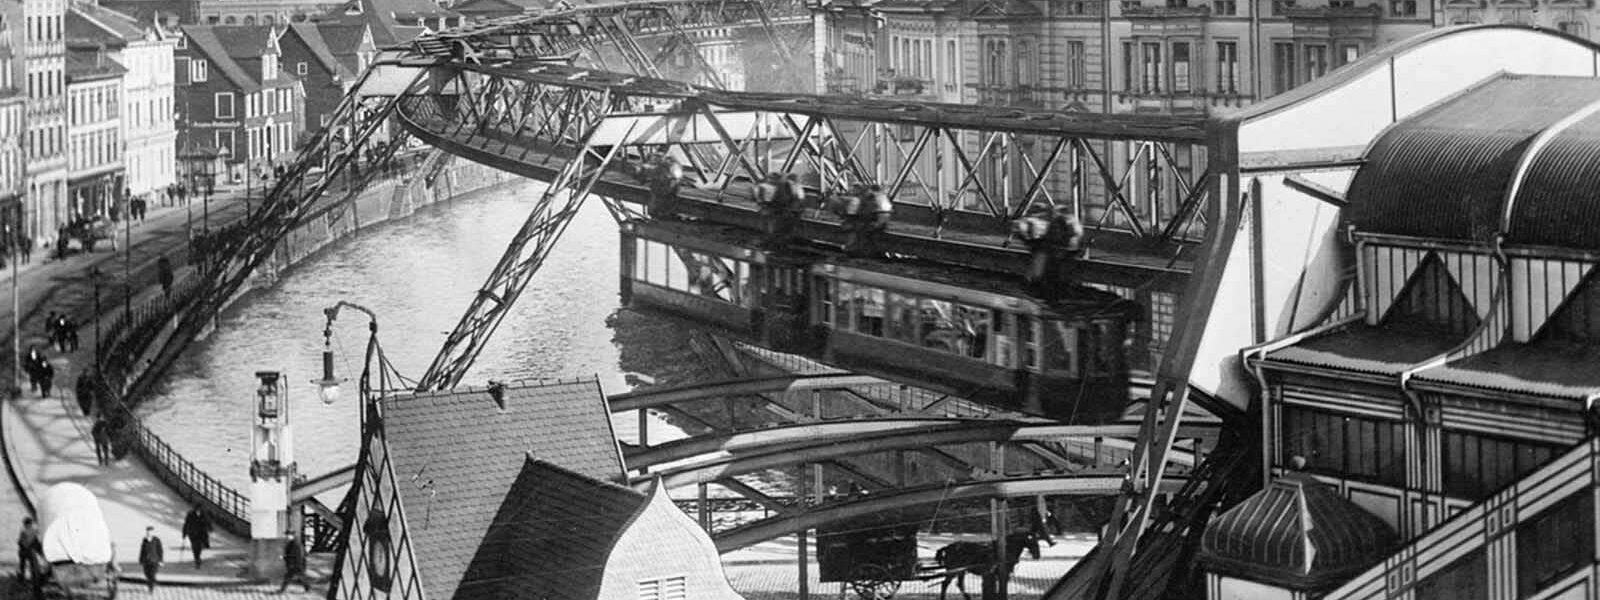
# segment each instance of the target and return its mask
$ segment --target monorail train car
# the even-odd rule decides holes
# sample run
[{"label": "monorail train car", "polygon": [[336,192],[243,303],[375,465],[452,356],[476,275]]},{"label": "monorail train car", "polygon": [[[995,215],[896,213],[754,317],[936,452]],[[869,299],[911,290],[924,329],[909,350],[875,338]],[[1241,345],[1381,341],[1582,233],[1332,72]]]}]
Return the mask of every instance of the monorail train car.
[{"label": "monorail train car", "polygon": [[806,355],[840,367],[942,391],[979,402],[1077,424],[1118,421],[1129,402],[1128,334],[1141,311],[1137,304],[1103,291],[1077,285],[1059,301],[1047,303],[1027,295],[1014,276],[908,261],[847,258],[831,252],[786,249],[778,253],[761,249],[757,233],[717,225],[636,221],[624,225],[622,291],[624,305],[663,310],[775,350]]},{"label": "monorail train car", "polygon": [[62,597],[100,597],[114,600],[118,592],[116,558],[109,531],[97,498],[87,488],[75,483],[61,483],[48,488],[38,506],[38,518],[41,533],[43,582],[58,589]]}]

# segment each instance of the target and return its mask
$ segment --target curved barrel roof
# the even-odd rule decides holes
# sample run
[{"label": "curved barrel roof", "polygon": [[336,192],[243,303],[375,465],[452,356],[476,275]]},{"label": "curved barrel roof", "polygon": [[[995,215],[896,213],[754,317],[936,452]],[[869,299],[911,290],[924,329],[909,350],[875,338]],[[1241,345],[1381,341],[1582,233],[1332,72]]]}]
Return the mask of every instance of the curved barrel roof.
[{"label": "curved barrel roof", "polygon": [[[1357,171],[1348,193],[1348,219],[1361,231],[1422,237],[1487,242],[1502,230],[1506,204],[1525,157],[1534,152],[1530,177],[1518,192],[1519,197],[1561,191],[1559,200],[1553,197],[1528,204],[1546,213],[1593,212],[1600,223],[1600,205],[1584,210],[1579,166],[1600,171],[1600,135],[1560,137],[1558,143],[1536,144],[1540,136],[1600,99],[1600,78],[1531,76],[1501,74],[1392,126],[1368,150],[1366,164]],[[1529,238],[1544,239],[1549,223],[1525,226]],[[1600,231],[1573,231],[1559,238],[1600,238]],[[1561,153],[1545,158],[1556,147]]]},{"label": "curved barrel roof", "polygon": [[[1522,186],[1513,200],[1507,225],[1507,241],[1511,243],[1576,248],[1591,250],[1600,249],[1600,157],[1600,117],[1592,113],[1583,116],[1559,131],[1553,131],[1549,141],[1531,157]],[[1591,98],[1600,101],[1600,93]],[[1600,109],[1599,103],[1589,109]]]}]

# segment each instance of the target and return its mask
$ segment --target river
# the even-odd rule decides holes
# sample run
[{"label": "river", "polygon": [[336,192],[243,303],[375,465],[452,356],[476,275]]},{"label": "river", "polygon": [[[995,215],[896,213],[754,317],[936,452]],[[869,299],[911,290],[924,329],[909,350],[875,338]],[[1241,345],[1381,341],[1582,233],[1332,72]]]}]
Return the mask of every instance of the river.
[{"label": "river", "polygon": [[[239,490],[247,489],[250,427],[259,369],[284,372],[293,409],[294,454],[302,474],[314,477],[355,461],[358,446],[358,417],[354,388],[367,338],[367,318],[357,311],[343,310],[333,331],[337,375],[349,378],[341,400],[329,406],[320,402],[310,380],[319,378],[324,309],[343,299],[372,309],[378,317],[380,343],[391,361],[407,378],[421,375],[543,190],[542,182],[515,182],[424,209],[410,218],[378,226],[336,243],[287,272],[273,288],[259,291],[225,312],[214,332],[190,348],[169,373],[160,393],[140,407],[148,426],[204,470]],[[621,352],[606,321],[618,308],[618,228],[597,199],[586,203],[474,364],[462,385],[484,385],[488,380],[596,376],[607,394],[630,390],[619,363]],[[629,413],[614,418],[619,438],[636,441],[637,418]],[[649,431],[653,443],[682,436],[659,418]]]}]

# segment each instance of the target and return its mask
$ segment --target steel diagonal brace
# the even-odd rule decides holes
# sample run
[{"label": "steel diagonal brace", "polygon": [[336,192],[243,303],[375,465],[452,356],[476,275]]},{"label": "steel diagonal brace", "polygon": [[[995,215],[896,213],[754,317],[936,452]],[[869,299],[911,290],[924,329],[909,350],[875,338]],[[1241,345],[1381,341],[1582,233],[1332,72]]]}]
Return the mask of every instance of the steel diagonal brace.
[{"label": "steel diagonal brace", "polygon": [[[892,199],[896,198],[900,190],[908,177],[915,172],[917,160],[936,131],[935,127],[926,127],[920,133],[909,154],[904,149],[899,140],[890,132],[886,132],[896,151],[901,154],[903,164],[889,187],[888,196]],[[918,182],[926,189],[926,184],[921,181],[920,174],[917,174]]]},{"label": "steel diagonal brace", "polygon": [[1050,204],[1054,206],[1054,200],[1050,195],[1044,184],[1055,163],[1068,143],[1068,138],[1058,138],[1049,155],[1043,163],[1041,168],[1035,168],[1031,160],[1025,153],[1020,155],[1025,166],[1033,173],[1034,177],[1027,190],[1019,201],[1016,209],[1009,218],[1015,219],[1025,215],[1035,196],[1042,194]]},{"label": "steel diagonal brace", "polygon": [[[257,268],[271,257],[279,241],[297,226],[311,210],[318,199],[359,154],[360,146],[388,120],[402,99],[423,82],[423,71],[419,71],[406,88],[407,93],[385,100],[377,110],[363,111],[359,93],[365,83],[378,68],[394,64],[390,60],[369,65],[333,113],[331,123],[342,124],[359,119],[352,143],[342,148],[334,148],[333,141],[341,127],[330,126],[322,129],[306,147],[301,156],[271,188],[257,213],[248,220],[244,231],[251,232],[240,245],[230,250],[220,271],[208,276],[191,304],[178,318],[175,329],[179,336],[197,333]],[[172,360],[182,348],[183,344],[168,344],[161,349],[154,361],[159,365]],[[307,188],[305,182],[312,165],[328,164],[326,174]],[[138,389],[150,385],[154,374],[159,374],[162,369],[149,369],[133,384]],[[349,194],[354,194],[377,174],[378,169],[369,169]],[[380,162],[388,159],[401,144],[386,144]]]},{"label": "steel diagonal brace", "polygon": [[[1174,385],[1164,378],[1152,394],[1151,404],[1147,409],[1126,482],[1132,488],[1123,490],[1128,496],[1116,503],[1108,528],[1109,534],[1101,544],[1112,549],[1107,573],[1102,578],[1104,599],[1118,599],[1139,540],[1147,522],[1165,472],[1168,455],[1171,451],[1187,403],[1188,385]],[[1164,410],[1155,410],[1157,399],[1170,398]],[[1121,522],[1126,514],[1127,523]]]},{"label": "steel diagonal brace", "polygon": [[418,381],[417,391],[445,390],[453,388],[462,378],[504,316],[514,304],[576,214],[582,203],[624,145],[613,145],[591,169],[583,157],[594,151],[590,144],[596,128],[586,135],[578,158],[571,160],[548,187],[488,278],[426,372]]}]

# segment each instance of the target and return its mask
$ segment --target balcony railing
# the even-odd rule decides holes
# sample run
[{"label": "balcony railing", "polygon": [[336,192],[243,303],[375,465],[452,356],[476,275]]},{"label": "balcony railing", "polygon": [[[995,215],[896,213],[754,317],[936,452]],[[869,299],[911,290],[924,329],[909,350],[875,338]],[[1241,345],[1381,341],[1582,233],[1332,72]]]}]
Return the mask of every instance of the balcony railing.
[{"label": "balcony railing", "polygon": [[1053,87],[1031,86],[1004,86],[970,84],[966,86],[978,93],[978,102],[984,105],[1026,108],[1053,108],[1062,103],[1065,90]]}]

